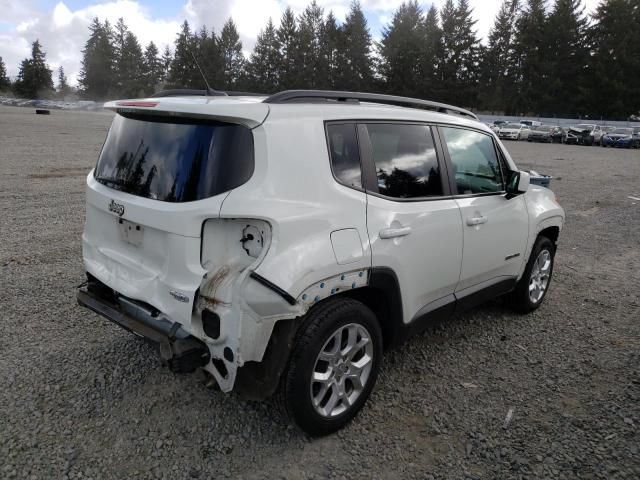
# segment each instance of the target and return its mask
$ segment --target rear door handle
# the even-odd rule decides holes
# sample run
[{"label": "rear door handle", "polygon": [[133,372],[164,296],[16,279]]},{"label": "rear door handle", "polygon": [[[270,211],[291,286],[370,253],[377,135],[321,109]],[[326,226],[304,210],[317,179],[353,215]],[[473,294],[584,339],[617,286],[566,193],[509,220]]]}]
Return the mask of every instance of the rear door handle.
[{"label": "rear door handle", "polygon": [[387,228],[380,230],[379,235],[380,239],[388,239],[400,237],[408,235],[412,232],[411,227],[407,226],[408,227],[394,228]]},{"label": "rear door handle", "polygon": [[476,216],[478,217],[473,217],[467,218],[467,222],[466,222],[468,226],[473,226],[480,225],[486,223],[487,223],[488,219],[486,216]]}]

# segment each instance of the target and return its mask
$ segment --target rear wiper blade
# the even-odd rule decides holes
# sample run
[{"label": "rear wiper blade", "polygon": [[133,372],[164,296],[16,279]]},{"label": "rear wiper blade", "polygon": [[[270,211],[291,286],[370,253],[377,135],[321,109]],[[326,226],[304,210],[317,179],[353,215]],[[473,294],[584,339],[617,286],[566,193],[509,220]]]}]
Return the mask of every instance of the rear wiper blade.
[{"label": "rear wiper blade", "polygon": [[96,176],[95,179],[100,182],[102,183],[109,184],[120,187],[127,187],[128,185],[126,181],[122,180]]}]

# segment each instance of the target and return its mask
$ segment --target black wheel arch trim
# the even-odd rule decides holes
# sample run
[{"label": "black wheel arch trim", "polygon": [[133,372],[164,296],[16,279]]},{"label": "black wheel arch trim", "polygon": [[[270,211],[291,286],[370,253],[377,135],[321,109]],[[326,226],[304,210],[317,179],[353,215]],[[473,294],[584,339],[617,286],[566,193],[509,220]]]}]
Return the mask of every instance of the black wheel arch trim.
[{"label": "black wheel arch trim", "polygon": [[445,296],[422,307],[413,317],[409,323],[404,323],[401,291],[397,275],[390,267],[372,267],[370,275],[369,288],[381,291],[385,294],[389,309],[388,325],[381,325],[385,337],[385,347],[392,348],[399,346],[412,336],[423,331],[431,324],[446,320],[455,314],[462,312],[507,293],[515,288],[517,281],[517,277],[499,277],[491,280]]},{"label": "black wheel arch trim", "polygon": [[291,305],[295,305],[297,303],[295,298],[283,289],[273,283],[267,279],[263,277],[254,271],[252,271],[249,276],[253,279],[267,288],[271,290],[280,296]]}]

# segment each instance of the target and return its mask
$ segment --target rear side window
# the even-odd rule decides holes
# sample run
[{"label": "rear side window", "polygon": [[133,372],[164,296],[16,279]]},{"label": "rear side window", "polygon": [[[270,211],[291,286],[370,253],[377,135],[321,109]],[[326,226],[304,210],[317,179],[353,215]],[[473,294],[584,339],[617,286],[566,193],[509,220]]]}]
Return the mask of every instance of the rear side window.
[{"label": "rear side window", "polygon": [[373,160],[375,164],[379,193],[386,196],[397,198],[416,198],[438,196],[443,196],[442,180],[430,126],[420,125],[386,124],[367,124],[367,128],[371,144]]},{"label": "rear side window", "polygon": [[362,189],[361,169],[355,124],[331,124],[327,126],[327,131],[332,170],[337,180],[341,183],[347,186]]},{"label": "rear side window", "polygon": [[247,182],[254,172],[254,149],[252,132],[246,127],[233,124],[144,116],[125,116],[119,113],[114,119],[101,153],[94,173],[95,179],[111,188],[142,197],[169,202],[186,202],[204,199],[230,190]]},{"label": "rear side window", "polygon": [[462,195],[500,192],[504,190],[503,178],[493,141],[490,136],[477,132],[464,129],[443,127],[442,131],[444,135],[444,139],[448,149],[455,178],[457,194]]}]

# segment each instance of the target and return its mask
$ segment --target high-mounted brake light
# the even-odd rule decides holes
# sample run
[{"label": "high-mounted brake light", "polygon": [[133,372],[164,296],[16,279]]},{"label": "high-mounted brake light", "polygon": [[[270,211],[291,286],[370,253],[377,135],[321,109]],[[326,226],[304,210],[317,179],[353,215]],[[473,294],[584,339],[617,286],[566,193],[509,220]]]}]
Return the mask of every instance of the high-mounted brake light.
[{"label": "high-mounted brake light", "polygon": [[119,101],[115,104],[118,106],[140,107],[154,107],[158,105],[158,102],[142,101]]}]

